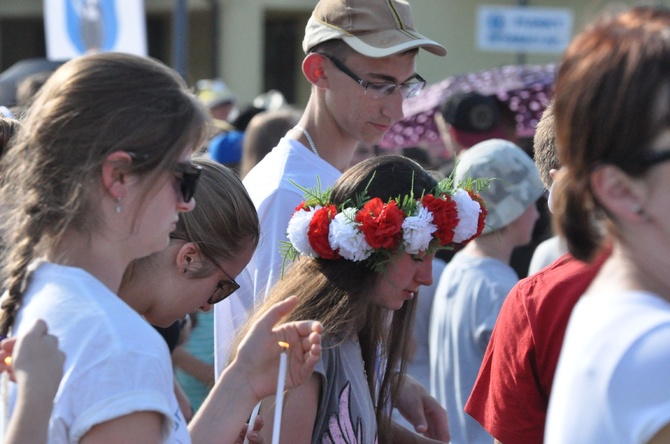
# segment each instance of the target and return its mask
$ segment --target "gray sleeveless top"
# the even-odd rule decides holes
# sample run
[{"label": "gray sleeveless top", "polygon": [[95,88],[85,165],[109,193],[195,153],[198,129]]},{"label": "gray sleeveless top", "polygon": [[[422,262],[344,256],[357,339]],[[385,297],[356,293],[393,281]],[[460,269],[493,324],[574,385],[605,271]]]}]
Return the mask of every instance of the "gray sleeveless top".
[{"label": "gray sleeveless top", "polygon": [[316,366],[315,371],[321,378],[321,393],[312,440],[313,444],[377,444],[377,425],[374,407],[367,384],[360,347],[357,338],[343,340],[333,337],[324,339],[322,346],[322,355],[321,360]]}]

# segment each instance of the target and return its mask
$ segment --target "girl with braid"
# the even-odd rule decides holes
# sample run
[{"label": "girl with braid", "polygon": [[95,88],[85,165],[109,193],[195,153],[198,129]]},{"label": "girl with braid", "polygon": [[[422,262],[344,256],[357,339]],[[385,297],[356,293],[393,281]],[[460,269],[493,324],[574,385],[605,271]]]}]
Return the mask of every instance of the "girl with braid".
[{"label": "girl with braid", "polygon": [[[65,354],[64,375],[55,398],[48,433],[48,443],[151,443],[234,442],[249,412],[244,408],[276,390],[276,375],[280,352],[277,340],[289,342],[293,350],[286,386],[292,386],[306,379],[319,356],[318,323],[305,321],[274,327],[277,321],[293,309],[294,299],[275,306],[253,328],[238,352],[239,358],[228,367],[215,386],[208,407],[187,426],[175,398],[169,352],[163,340],[129,302],[117,296],[125,270],[132,261],[166,249],[181,214],[194,209],[193,197],[201,169],[190,161],[191,153],[202,144],[208,130],[208,115],[175,72],[156,61],[125,54],[107,53],[79,57],[66,63],[52,75],[29,110],[14,143],[0,165],[0,200],[6,206],[2,241],[6,248],[2,265],[0,335],[21,337],[39,318],[44,320]],[[16,396],[15,387],[10,385],[9,402]]]}]

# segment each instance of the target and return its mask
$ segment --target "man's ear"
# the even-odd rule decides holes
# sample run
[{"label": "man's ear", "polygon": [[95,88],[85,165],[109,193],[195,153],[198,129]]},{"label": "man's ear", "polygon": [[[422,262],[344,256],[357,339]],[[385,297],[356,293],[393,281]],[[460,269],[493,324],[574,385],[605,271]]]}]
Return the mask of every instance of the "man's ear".
[{"label": "man's ear", "polygon": [[327,77],[325,71],[324,61],[325,57],[316,53],[309,53],[303,61],[302,66],[303,73],[309,82],[320,88],[327,88]]},{"label": "man's ear", "polygon": [[591,173],[589,180],[592,191],[598,201],[609,213],[618,218],[631,221],[639,221],[643,216],[643,207],[645,200],[647,191],[644,182],[641,180],[634,179],[617,167],[612,165],[604,165],[599,167]]},{"label": "man's ear", "polygon": [[132,161],[131,155],[124,151],[115,151],[106,157],[102,165],[102,179],[104,186],[112,196],[114,199],[125,197],[126,176]]},{"label": "man's ear", "polygon": [[175,260],[176,265],[179,270],[184,273],[188,270],[196,268],[200,268],[201,258],[201,254],[199,249],[195,243],[191,242],[185,242],[178,250]]}]

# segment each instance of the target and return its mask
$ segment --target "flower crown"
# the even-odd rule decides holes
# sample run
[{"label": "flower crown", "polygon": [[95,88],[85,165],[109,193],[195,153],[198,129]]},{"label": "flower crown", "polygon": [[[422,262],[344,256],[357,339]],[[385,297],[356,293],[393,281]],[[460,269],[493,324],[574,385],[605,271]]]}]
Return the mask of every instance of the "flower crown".
[{"label": "flower crown", "polygon": [[369,198],[366,192],[338,207],[330,202],[331,187],[322,193],[319,181],[313,191],[294,184],[305,193],[304,200],[296,209],[287,228],[287,239],[280,249],[285,261],[297,259],[299,255],[332,260],[344,259],[356,262],[363,261],[375,271],[382,271],[388,261],[405,252],[412,254],[426,253],[431,254],[440,249],[452,249],[456,246],[464,244],[479,236],[484,228],[487,213],[485,203],[478,193],[489,186],[490,180],[486,179],[468,180],[456,185],[451,177],[438,183],[432,194],[424,194],[419,199],[411,195],[400,196],[385,203],[379,198]]}]

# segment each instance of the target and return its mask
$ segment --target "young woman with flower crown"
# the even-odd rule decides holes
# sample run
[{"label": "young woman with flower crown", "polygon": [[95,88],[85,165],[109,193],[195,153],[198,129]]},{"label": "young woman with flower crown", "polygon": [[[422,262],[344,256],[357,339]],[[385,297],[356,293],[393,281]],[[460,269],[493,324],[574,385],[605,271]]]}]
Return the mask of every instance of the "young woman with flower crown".
[{"label": "young woman with flower crown", "polygon": [[[399,156],[381,156],[364,161],[348,170],[328,192],[307,191],[305,201],[295,212],[287,230],[289,241],[284,251],[287,260],[302,257],[290,266],[281,280],[272,288],[270,296],[253,316],[261,316],[270,305],[291,295],[298,295],[298,307],[285,320],[308,317],[319,321],[324,325],[323,353],[314,373],[303,386],[291,389],[286,394],[281,427],[281,443],[316,442],[389,443],[409,433],[419,442],[434,442],[392,424],[387,407],[393,404],[404,376],[404,363],[407,356],[418,287],[432,283],[431,263],[436,250],[465,242],[477,236],[483,228],[485,209],[475,192],[483,182],[465,184],[471,189],[456,188],[450,180],[438,182],[415,161]],[[262,402],[261,413],[265,421],[266,442],[273,427],[274,400],[269,398]]]}]

